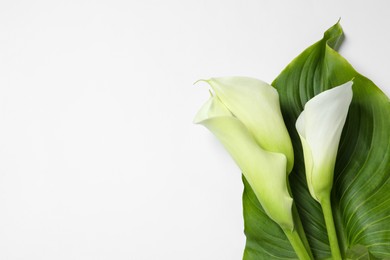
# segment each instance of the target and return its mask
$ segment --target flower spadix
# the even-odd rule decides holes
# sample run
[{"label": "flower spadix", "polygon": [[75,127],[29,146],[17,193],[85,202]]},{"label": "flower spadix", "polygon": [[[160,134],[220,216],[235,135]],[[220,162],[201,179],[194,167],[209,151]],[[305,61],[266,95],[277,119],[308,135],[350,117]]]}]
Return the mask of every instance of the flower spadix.
[{"label": "flower spadix", "polygon": [[342,130],[344,126],[353,94],[352,89],[353,82],[350,81],[342,85],[325,91],[314,97],[306,103],[303,111],[298,118],[296,124],[296,128],[301,140],[303,149],[307,182],[312,197],[321,203],[321,201],[324,197],[329,195],[332,188],[335,163]]},{"label": "flower spadix", "polygon": [[260,80],[248,77],[223,77],[219,78],[212,78],[206,81],[214,91],[216,95],[220,100],[235,117],[245,125],[248,130],[253,136],[258,144],[265,150],[280,153],[285,155],[287,159],[287,172],[290,173],[293,167],[294,159],[294,154],[291,140],[284,122],[281,112],[279,100],[279,96],[275,88]]},{"label": "flower spadix", "polygon": [[[281,226],[283,229],[294,230],[294,225],[292,211],[292,199],[288,191],[287,184],[287,159],[285,154],[267,150],[260,145],[252,130],[245,124],[246,120],[241,120],[241,118],[225,104],[224,99],[219,97],[220,89],[216,95],[212,96],[203,106],[196,116],[193,122],[201,124],[208,128],[219,140],[230,154],[241,170],[268,216]],[[262,117],[257,111],[248,110],[247,113],[257,117]],[[244,93],[245,93],[245,84],[241,85]],[[265,100],[256,100],[259,102],[269,102]],[[229,96],[229,91],[223,94]],[[243,110],[239,114],[245,114]],[[212,84],[216,84],[215,80]],[[274,98],[271,95],[270,99]]]}]

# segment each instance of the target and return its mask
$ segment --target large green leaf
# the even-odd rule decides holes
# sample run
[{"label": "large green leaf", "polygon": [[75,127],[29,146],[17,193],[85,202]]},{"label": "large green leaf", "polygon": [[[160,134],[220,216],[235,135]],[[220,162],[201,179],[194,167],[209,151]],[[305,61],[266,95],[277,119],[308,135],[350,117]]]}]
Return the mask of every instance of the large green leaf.
[{"label": "large green leaf", "polygon": [[[272,85],[277,88],[280,96],[283,115],[294,145],[295,155],[295,165],[290,177],[291,188],[315,259],[325,259],[331,257],[326,230],[320,206],[317,202],[312,199],[307,189],[301,144],[295,128],[295,123],[304,105],[309,99],[323,91],[353,79],[353,99],[341,139],[336,163],[334,184],[332,192],[332,205],[342,253],[348,259],[358,259],[390,258],[390,128],[390,105],[388,97],[368,79],[356,72],[350,64],[335,50],[341,42],[343,34],[341,27],[338,23],[325,32],[323,39],[311,46],[291,62],[275,80]],[[266,216],[248,184],[244,181],[245,188],[243,196],[245,231],[247,238],[244,259],[296,259],[296,255],[280,228]]]}]

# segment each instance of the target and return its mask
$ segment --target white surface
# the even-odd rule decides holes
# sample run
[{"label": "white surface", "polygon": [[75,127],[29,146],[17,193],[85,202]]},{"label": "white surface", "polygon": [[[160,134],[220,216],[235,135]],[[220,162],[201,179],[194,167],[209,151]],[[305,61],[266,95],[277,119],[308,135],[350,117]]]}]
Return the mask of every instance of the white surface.
[{"label": "white surface", "polygon": [[191,86],[196,79],[216,76],[237,75],[252,76],[271,82],[291,60],[307,47],[322,37],[322,33],[340,18],[347,37],[340,51],[357,69],[390,94],[389,1],[381,1],[264,1],[198,1],[123,1],[4,1],[0,1],[0,259],[50,260],[55,259],[149,259],[192,260],[240,259],[245,243],[241,210],[242,185],[239,170],[211,134],[204,127],[192,125],[193,116],[208,96],[207,88]]}]

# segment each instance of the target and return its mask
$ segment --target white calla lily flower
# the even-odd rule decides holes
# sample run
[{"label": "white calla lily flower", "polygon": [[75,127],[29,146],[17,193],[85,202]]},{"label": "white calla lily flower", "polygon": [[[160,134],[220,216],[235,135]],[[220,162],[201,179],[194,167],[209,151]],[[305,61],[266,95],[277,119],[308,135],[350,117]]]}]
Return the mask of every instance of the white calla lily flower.
[{"label": "white calla lily flower", "polygon": [[220,78],[213,78],[205,81],[209,83],[215,94],[234,116],[240,120],[244,124],[254,137],[256,141],[264,150],[284,154],[287,159],[287,172],[290,173],[293,167],[294,159],[294,154],[291,140],[284,122],[281,112],[279,100],[279,96],[275,88],[268,84],[260,80],[248,77],[222,77]]},{"label": "white calla lily flower", "polygon": [[241,120],[220,100],[219,96],[213,96],[204,105],[195,117],[194,122],[205,126],[216,136],[228,151],[239,167],[255,193],[258,199],[268,216],[281,226],[284,230],[294,230],[294,223],[292,213],[292,205],[293,201],[288,191],[286,169],[287,160],[285,154],[267,151],[260,147],[253,134]]},{"label": "white calla lily flower", "polygon": [[321,203],[322,199],[330,194],[333,184],[333,179],[335,163],[342,130],[344,126],[353,94],[352,89],[353,82],[350,81],[342,85],[325,91],[314,97],[306,103],[303,111],[298,118],[296,123],[296,127],[302,143],[308,187],[312,197]]}]

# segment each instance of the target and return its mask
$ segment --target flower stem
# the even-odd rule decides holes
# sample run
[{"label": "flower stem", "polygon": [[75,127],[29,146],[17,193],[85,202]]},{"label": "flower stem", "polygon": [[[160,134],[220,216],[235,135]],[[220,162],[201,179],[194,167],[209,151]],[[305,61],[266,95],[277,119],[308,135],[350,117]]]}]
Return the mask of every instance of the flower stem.
[{"label": "flower stem", "polygon": [[293,248],[297,255],[300,260],[311,260],[312,258],[306,249],[304,244],[301,239],[296,229],[292,230],[284,230],[284,234],[285,233]]},{"label": "flower stem", "polygon": [[297,206],[294,201],[292,210],[294,219],[295,227],[301,239],[303,244],[304,244],[305,248],[309,255],[311,259],[314,259],[309,243],[307,239],[305,231],[302,224],[301,219],[298,212]]},{"label": "flower stem", "polygon": [[[305,231],[303,227],[302,223],[298,210],[296,203],[294,201],[292,208],[292,212],[294,220],[294,225],[295,225],[294,229],[296,229],[301,240],[306,250],[310,257],[310,259],[314,259],[309,243],[307,239]],[[289,180],[287,175],[287,187],[290,194],[292,197],[292,192]]]},{"label": "flower stem", "polygon": [[337,235],[334,222],[331,205],[330,196],[325,196],[325,198],[321,200],[320,204],[322,208],[326,226],[331,250],[332,258],[334,260],[340,260],[342,259],[339,247]]}]

